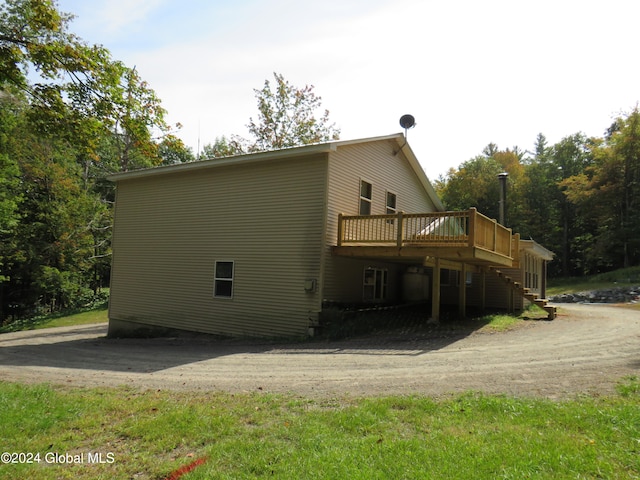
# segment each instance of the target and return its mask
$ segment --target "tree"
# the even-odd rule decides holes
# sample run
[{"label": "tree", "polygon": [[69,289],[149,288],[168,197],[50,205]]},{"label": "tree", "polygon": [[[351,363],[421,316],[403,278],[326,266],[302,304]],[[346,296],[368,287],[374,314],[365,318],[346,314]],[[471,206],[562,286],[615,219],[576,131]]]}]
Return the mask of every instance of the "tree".
[{"label": "tree", "polygon": [[251,116],[247,127],[253,138],[249,139],[236,135],[216,137],[214,144],[206,144],[203,148],[202,155],[208,159],[255,152],[278,149],[323,142],[339,139],[340,131],[334,124],[329,122],[329,110],[324,110],[318,119],[316,115],[322,104],[321,97],[315,95],[313,85],[300,88],[294,87],[280,74],[274,73],[275,85],[273,89],[269,79],[265,80],[263,88],[254,90],[258,108],[258,116],[255,121]]},{"label": "tree", "polygon": [[[165,111],[154,91],[140,77],[136,69],[127,67],[120,62],[112,59],[109,51],[102,46],[88,45],[67,30],[73,15],[59,12],[55,0],[6,0],[0,7],[0,90],[17,89],[25,93],[31,106],[30,113],[34,128],[45,134],[55,132],[72,143],[84,146],[78,159],[88,176],[92,167],[101,162],[103,171],[120,171],[158,165],[163,162],[157,147],[171,130],[164,120]],[[110,148],[106,148],[105,137],[110,137]],[[105,162],[111,165],[105,168]]]},{"label": "tree", "polygon": [[67,30],[72,15],[59,12],[55,0],[5,0],[0,7],[0,74],[0,86],[10,85],[17,88],[29,95],[31,102],[54,107],[61,91],[69,91],[76,100],[80,94],[89,95],[91,85],[96,79],[101,78],[110,59],[107,49],[100,46],[89,46]]},{"label": "tree", "polygon": [[73,306],[85,299],[92,283],[94,244],[93,221],[107,208],[92,191],[85,188],[80,167],[75,161],[74,148],[63,140],[52,137],[47,138],[35,132],[26,116],[18,117],[16,124],[11,131],[11,140],[6,148],[7,153],[19,164],[22,189],[22,200],[20,204],[20,219],[14,230],[12,239],[13,251],[5,253],[6,274],[5,282],[6,300],[21,306],[23,313],[31,312],[40,307],[50,310]]},{"label": "tree", "polygon": [[461,164],[457,171],[450,171],[446,179],[446,187],[440,192],[442,200],[448,209],[457,210],[464,210],[475,207],[483,214],[493,218],[498,218],[499,186],[497,177],[503,170],[502,166],[492,157],[478,156]]},{"label": "tree", "polygon": [[508,185],[509,185],[507,218],[509,227],[518,227],[521,215],[520,197],[519,190],[521,186],[524,168],[517,153],[509,149],[499,150],[497,145],[490,143],[483,150],[483,154],[461,164],[458,170],[450,170],[446,178],[438,187],[438,192],[447,207],[456,210],[464,210],[474,206],[482,213],[492,218],[498,218],[499,212],[500,186],[498,180],[498,175],[506,171],[509,175]]},{"label": "tree", "polygon": [[15,247],[14,240],[15,227],[19,224],[19,207],[22,200],[22,196],[19,189],[20,185],[20,171],[17,162],[8,154],[7,147],[12,138],[10,134],[15,124],[15,117],[12,111],[12,102],[8,102],[6,97],[0,97],[0,285],[8,279],[5,268],[6,258]]},{"label": "tree", "polygon": [[205,159],[209,159],[230,156],[243,153],[245,152],[247,141],[241,137],[233,134],[230,139],[225,136],[217,137],[216,138],[213,144],[206,144],[203,148],[202,154]]},{"label": "tree", "polygon": [[166,135],[158,145],[158,153],[162,160],[162,165],[170,165],[191,162],[196,160],[196,159],[191,148],[187,147],[181,139],[173,135]]},{"label": "tree", "polygon": [[339,139],[340,130],[336,128],[334,124],[329,122],[329,111],[325,110],[318,119],[315,112],[320,109],[322,104],[321,97],[315,95],[313,85],[300,88],[293,87],[281,74],[274,73],[275,84],[273,89],[268,79],[261,90],[254,90],[257,100],[259,113],[257,120],[250,118],[250,122],[247,127],[254,138],[246,150],[252,152],[273,149],[278,149]]},{"label": "tree", "polygon": [[610,269],[635,265],[640,262],[640,112],[637,107],[625,118],[617,119],[609,130],[605,139],[596,139],[591,147],[593,158],[593,164],[582,171],[567,175],[562,184],[566,190],[567,199],[578,208],[582,215],[592,218],[595,222],[597,237],[590,250],[590,257],[594,260],[598,259],[602,267]]},{"label": "tree", "polygon": [[549,147],[543,134],[538,136],[535,146],[535,155],[525,171],[526,180],[523,185],[523,200],[524,210],[522,230],[556,253],[556,262],[550,266],[550,274],[567,276],[584,274],[590,269],[588,261],[585,256],[585,252],[592,240],[589,217],[579,215],[574,205],[570,203],[564,193],[563,180],[584,170],[590,162],[589,141],[583,134],[579,133],[562,138],[561,142]]},{"label": "tree", "polygon": [[59,12],[55,0],[5,0],[0,8],[0,322],[19,305],[23,316],[39,310],[51,310],[80,304],[109,277],[111,206],[113,202],[113,186],[99,179],[114,172],[191,160],[194,156],[172,133],[164,118],[165,112],[156,94],[135,70],[114,59],[106,48],[87,44],[68,31],[71,15]]}]

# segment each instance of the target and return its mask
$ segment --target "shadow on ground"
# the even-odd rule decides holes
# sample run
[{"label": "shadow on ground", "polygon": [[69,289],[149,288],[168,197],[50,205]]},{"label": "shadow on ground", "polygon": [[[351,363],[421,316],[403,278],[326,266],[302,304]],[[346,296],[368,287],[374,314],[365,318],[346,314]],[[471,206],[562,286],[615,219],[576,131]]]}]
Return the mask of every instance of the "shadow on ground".
[{"label": "shadow on ground", "polygon": [[353,335],[337,339],[327,337],[298,341],[239,339],[222,339],[205,335],[189,334],[172,338],[124,339],[106,339],[106,324],[61,328],[4,334],[0,335],[0,365],[22,367],[43,367],[85,369],[119,372],[152,373],[183,365],[215,359],[222,356],[262,354],[295,355],[305,354],[330,355],[350,354],[363,355],[396,355],[415,356],[441,349],[470,335],[486,325],[487,321],[477,320],[456,321],[445,319],[439,323],[427,323],[424,307],[417,306],[411,308],[382,310],[354,316],[355,322],[369,322],[354,329]]}]

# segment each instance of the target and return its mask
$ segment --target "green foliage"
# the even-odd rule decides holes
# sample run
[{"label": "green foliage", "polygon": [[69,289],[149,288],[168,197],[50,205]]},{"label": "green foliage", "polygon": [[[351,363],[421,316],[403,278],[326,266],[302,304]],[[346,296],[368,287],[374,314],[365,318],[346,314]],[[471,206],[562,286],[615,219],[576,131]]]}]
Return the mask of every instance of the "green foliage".
[{"label": "green foliage", "polygon": [[82,305],[108,280],[113,187],[99,179],[114,172],[193,160],[193,154],[172,133],[164,118],[165,112],[158,97],[136,71],[113,59],[109,51],[102,46],[88,45],[68,30],[72,16],[59,11],[54,0],[8,0],[0,4],[0,180],[0,322]]},{"label": "green foliage", "polygon": [[588,138],[579,133],[566,137],[550,147],[542,134],[537,137],[533,156],[526,156],[517,148],[501,150],[494,144],[489,144],[481,155],[461,164],[457,170],[452,170],[436,184],[437,191],[447,207],[456,210],[474,207],[490,217],[497,218],[499,196],[497,174],[504,170],[510,174],[507,198],[507,225],[524,238],[533,238],[557,255],[548,270],[552,276],[573,276],[612,270],[640,264],[640,112],[637,107],[626,116],[616,120],[603,138]]},{"label": "green foliage", "polygon": [[568,200],[579,208],[581,214],[590,216],[594,221],[596,236],[589,253],[591,259],[599,259],[604,267],[628,267],[640,263],[640,112],[637,106],[627,117],[618,119],[611,128],[606,138],[594,140],[591,150],[594,160],[592,165],[568,178],[563,182]]},{"label": "green foliage", "polygon": [[630,286],[634,286],[640,284],[640,266],[619,269],[599,274],[573,277],[563,277],[550,280],[547,290],[548,296],[557,295],[565,293],[571,293],[603,289],[610,289],[625,285]]},{"label": "green foliage", "polygon": [[498,218],[499,185],[497,181],[498,174],[502,172],[502,166],[492,157],[478,156],[460,165],[457,171],[451,169],[445,181],[446,185],[440,192],[441,198],[447,209],[456,210],[464,210],[474,206],[482,213],[492,218]]},{"label": "green foliage", "polygon": [[280,74],[274,72],[275,84],[272,88],[271,82],[266,79],[262,90],[254,89],[258,110],[258,117],[255,121],[252,116],[247,126],[253,138],[246,139],[238,135],[233,135],[229,138],[222,136],[216,138],[213,144],[207,144],[203,147],[202,156],[207,159],[285,148],[329,141],[339,139],[340,130],[329,119],[329,110],[324,110],[319,118],[316,111],[321,110],[322,99],[314,93],[314,87],[307,85],[302,88],[298,88],[292,85]]},{"label": "green foliage", "polygon": [[108,290],[103,290],[95,294],[91,293],[88,297],[84,298],[82,306],[71,311],[67,310],[63,312],[53,313],[25,318],[0,327],[0,333],[50,328],[108,322],[107,308],[108,298]]},{"label": "green foliage", "polygon": [[182,478],[195,479],[224,478],[521,478],[636,478],[640,473],[637,426],[640,421],[640,398],[635,377],[622,380],[618,396],[586,397],[561,401],[493,396],[471,393],[440,399],[411,396],[407,397],[307,399],[288,395],[139,391],[131,389],[68,389],[0,383],[0,422],[3,426],[0,438],[7,451],[54,452],[112,452],[115,460],[112,464],[74,465],[0,465],[0,476],[11,478],[168,478],[171,473],[201,458],[205,462]]},{"label": "green foliage", "polygon": [[438,193],[448,209],[457,210],[463,210],[473,207],[490,218],[499,218],[500,185],[497,179],[499,174],[504,172],[508,173],[508,187],[506,224],[510,226],[519,223],[521,212],[521,202],[518,201],[523,181],[523,166],[521,162],[521,153],[517,147],[513,149],[499,150],[497,145],[491,143],[484,149],[483,154],[461,164],[457,170],[451,169],[445,178],[441,180],[438,186]]},{"label": "green foliage", "polygon": [[224,136],[216,138],[213,144],[206,144],[203,148],[202,155],[205,159],[209,159],[230,156],[243,153],[245,147],[243,146],[246,142],[246,140],[235,135],[230,138],[230,139]]},{"label": "green foliage", "polygon": [[258,103],[259,114],[257,120],[251,118],[248,127],[254,139],[248,147],[249,152],[283,148],[329,141],[338,139],[340,131],[333,124],[329,123],[329,110],[324,110],[319,118],[316,118],[316,111],[321,108],[321,97],[315,95],[313,91],[314,87],[307,85],[302,88],[293,87],[281,74],[274,73],[275,84],[273,89],[268,79],[261,90],[254,90]]},{"label": "green foliage", "polygon": [[556,253],[557,257],[556,264],[551,268],[553,273],[565,276],[584,273],[592,267],[587,258],[587,250],[592,243],[593,223],[591,217],[577,215],[576,209],[567,198],[564,192],[564,180],[585,170],[591,162],[589,147],[590,142],[583,134],[576,134],[564,138],[554,146],[537,148],[535,157],[526,168],[527,181],[523,193],[524,210],[526,213],[522,227],[522,234],[531,236]]},{"label": "green foliage", "polygon": [[171,165],[195,161],[196,159],[191,149],[185,145],[183,141],[177,137],[171,134],[164,137],[158,146],[158,153],[162,160],[162,165]]}]

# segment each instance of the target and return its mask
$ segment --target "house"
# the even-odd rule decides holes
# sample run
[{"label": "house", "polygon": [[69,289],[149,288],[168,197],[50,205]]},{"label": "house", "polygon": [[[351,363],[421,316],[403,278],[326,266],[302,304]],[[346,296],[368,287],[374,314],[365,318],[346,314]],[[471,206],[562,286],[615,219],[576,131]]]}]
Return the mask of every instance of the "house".
[{"label": "house", "polygon": [[114,174],[108,178],[117,185],[114,225],[109,322],[110,336],[123,336],[177,329],[221,335],[277,337],[307,335],[318,327],[324,304],[368,304],[430,301],[425,317],[439,318],[441,304],[456,303],[463,315],[467,305],[521,309],[524,300],[513,300],[515,287],[535,301],[544,293],[544,266],[551,254],[534,242],[521,240],[508,229],[475,211],[447,213],[402,133],[383,137],[326,143]]}]

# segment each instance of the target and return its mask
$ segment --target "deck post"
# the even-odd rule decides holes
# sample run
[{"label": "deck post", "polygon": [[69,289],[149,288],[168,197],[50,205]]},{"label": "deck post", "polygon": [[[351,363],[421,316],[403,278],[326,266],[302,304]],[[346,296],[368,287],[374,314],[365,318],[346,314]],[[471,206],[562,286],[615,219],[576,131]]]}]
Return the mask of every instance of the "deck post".
[{"label": "deck post", "polygon": [[513,235],[513,242],[511,242],[510,247],[511,251],[509,256],[518,262],[520,261],[519,255],[520,251],[520,235],[521,234],[517,233]]},{"label": "deck post", "polygon": [[440,270],[440,258],[436,257],[435,262],[433,269],[432,290],[432,308],[431,321],[439,322],[440,312]]},{"label": "deck post", "polygon": [[468,246],[472,246],[476,244],[475,239],[475,228],[477,209],[473,207],[469,208],[469,215],[468,238]]},{"label": "deck post", "polygon": [[463,320],[466,316],[466,264],[462,263],[459,280],[459,317]]},{"label": "deck post", "polygon": [[397,247],[400,248],[402,247],[404,239],[404,235],[403,216],[404,212],[400,210],[397,214]]},{"label": "deck post", "polygon": [[342,246],[343,240],[344,227],[343,224],[343,213],[339,213],[338,218],[338,222],[337,241],[337,245],[338,247]]},{"label": "deck post", "polygon": [[480,283],[481,297],[481,310],[483,314],[486,309],[486,269],[482,267],[480,279],[481,285]]}]

